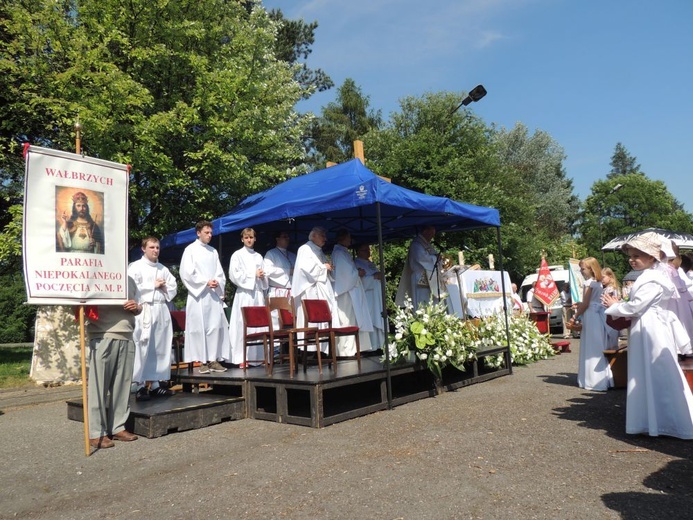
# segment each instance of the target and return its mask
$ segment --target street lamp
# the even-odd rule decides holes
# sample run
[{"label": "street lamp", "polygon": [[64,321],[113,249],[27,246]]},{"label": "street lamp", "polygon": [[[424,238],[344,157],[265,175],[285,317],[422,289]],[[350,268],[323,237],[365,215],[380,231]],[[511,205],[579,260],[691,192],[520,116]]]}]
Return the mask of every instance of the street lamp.
[{"label": "street lamp", "polygon": [[454,114],[458,110],[463,106],[467,106],[473,102],[476,102],[483,98],[487,93],[486,89],[480,84],[473,88],[468,94],[462,101],[462,102],[451,111],[450,115]]},{"label": "street lamp", "polygon": [[598,208],[599,214],[599,231],[600,247],[602,263],[600,267],[604,268],[605,260],[604,252],[602,248],[603,246],[602,226],[603,212],[603,203],[605,198],[613,194],[623,188],[622,184],[618,183],[608,192],[606,196],[602,198],[599,202]]}]

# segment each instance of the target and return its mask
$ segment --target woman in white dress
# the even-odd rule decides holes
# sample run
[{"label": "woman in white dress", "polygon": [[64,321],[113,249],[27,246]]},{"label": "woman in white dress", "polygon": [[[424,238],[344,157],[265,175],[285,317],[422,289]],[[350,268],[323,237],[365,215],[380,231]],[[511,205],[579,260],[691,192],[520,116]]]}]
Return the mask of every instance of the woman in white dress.
[{"label": "woman in white dress", "polygon": [[647,434],[651,436],[667,435],[683,439],[693,439],[693,395],[680,367],[666,303],[676,290],[673,284],[657,267],[661,244],[658,236],[654,233],[645,233],[623,246],[623,250],[628,254],[631,267],[643,271],[634,284],[628,302],[619,302],[616,298],[605,295],[603,299],[607,315],[631,318],[628,352],[628,373],[626,419],[626,434]]},{"label": "woman in white dress", "polygon": [[589,257],[580,261],[581,272],[585,280],[583,296],[571,321],[574,322],[582,316],[582,329],[580,339],[579,361],[577,382],[579,387],[589,390],[606,391],[614,383],[608,362],[603,353],[608,342],[604,312],[601,302],[601,298],[603,289],[601,281],[601,269],[597,260],[593,257]]}]

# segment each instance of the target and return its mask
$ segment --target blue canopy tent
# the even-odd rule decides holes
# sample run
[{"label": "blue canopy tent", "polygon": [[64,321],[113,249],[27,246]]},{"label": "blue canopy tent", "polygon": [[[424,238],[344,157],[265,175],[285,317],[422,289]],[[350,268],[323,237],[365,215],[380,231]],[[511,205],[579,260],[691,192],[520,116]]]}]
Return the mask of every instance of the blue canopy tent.
[{"label": "blue canopy tent", "polygon": [[[269,189],[246,198],[230,212],[212,221],[214,237],[213,244],[219,252],[224,266],[234,251],[241,247],[240,231],[248,226],[254,228],[257,235],[256,249],[261,253],[274,246],[273,233],[284,230],[292,235],[292,243],[297,246],[306,242],[310,230],[316,226],[325,227],[332,238],[338,229],[347,228],[355,241],[380,244],[380,270],[385,273],[382,252],[382,242],[399,238],[413,238],[424,225],[434,225],[437,231],[461,231],[492,227],[496,227],[499,267],[502,271],[502,253],[500,235],[500,218],[498,210],[454,201],[447,198],[423,194],[393,184],[373,173],[356,158],[348,162],[288,180]],[[164,262],[178,262],[185,247],[196,239],[196,232],[194,228],[163,237],[161,241],[160,260]],[[391,399],[389,364],[388,362],[388,401]],[[387,316],[383,316],[386,331],[388,326]],[[387,298],[383,283],[383,302]]]},{"label": "blue canopy tent", "polygon": [[[291,179],[269,189],[246,198],[230,212],[212,221],[216,247],[223,259],[228,259],[233,252],[241,247],[239,232],[246,227],[253,227],[258,235],[257,249],[261,252],[274,246],[273,233],[280,230],[292,233],[292,243],[298,245],[305,242],[311,229],[316,226],[326,227],[328,235],[342,228],[348,229],[356,241],[375,243],[400,238],[412,238],[424,224],[434,225],[438,231],[458,231],[501,226],[498,210],[454,201],[447,198],[422,194],[393,184],[374,174],[359,161],[355,159],[345,163]],[[165,262],[177,262],[186,246],[197,238],[193,228],[164,237],[161,242],[161,259]]]}]

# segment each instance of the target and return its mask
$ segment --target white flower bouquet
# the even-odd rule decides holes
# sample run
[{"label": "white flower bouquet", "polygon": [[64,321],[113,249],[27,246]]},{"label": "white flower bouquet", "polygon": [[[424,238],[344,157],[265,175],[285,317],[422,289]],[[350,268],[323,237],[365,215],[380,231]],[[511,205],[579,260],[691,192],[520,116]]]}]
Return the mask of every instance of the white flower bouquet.
[{"label": "white flower bouquet", "polygon": [[447,365],[451,365],[464,372],[466,362],[474,360],[476,350],[479,344],[476,328],[471,324],[449,314],[445,302],[436,303],[430,302],[414,310],[410,299],[406,299],[405,308],[399,308],[394,317],[395,334],[390,336],[388,347],[390,356],[393,362],[408,361],[414,356],[426,365],[436,378],[442,378],[442,371]]}]

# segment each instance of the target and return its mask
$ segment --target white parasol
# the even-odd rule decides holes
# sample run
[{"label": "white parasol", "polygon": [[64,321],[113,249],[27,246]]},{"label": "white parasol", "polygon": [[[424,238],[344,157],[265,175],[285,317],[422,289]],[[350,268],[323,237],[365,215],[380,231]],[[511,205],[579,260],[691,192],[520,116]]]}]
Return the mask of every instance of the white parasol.
[{"label": "white parasol", "polygon": [[649,232],[653,232],[664,238],[672,240],[679,248],[688,249],[693,249],[693,235],[686,233],[679,232],[658,228],[648,228],[643,230],[618,236],[614,238],[602,247],[602,251],[609,251],[620,250],[624,244],[645,233]]}]

